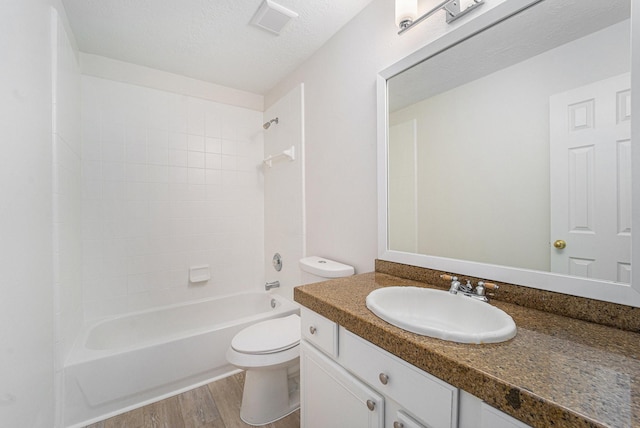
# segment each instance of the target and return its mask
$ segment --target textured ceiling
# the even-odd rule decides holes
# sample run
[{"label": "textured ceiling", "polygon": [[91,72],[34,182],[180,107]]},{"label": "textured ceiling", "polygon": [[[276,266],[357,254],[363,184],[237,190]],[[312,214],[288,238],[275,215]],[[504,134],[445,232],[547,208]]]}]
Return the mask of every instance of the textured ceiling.
[{"label": "textured ceiling", "polygon": [[66,11],[80,51],[141,65],[259,94],[264,94],[305,60],[368,4],[372,0],[276,0],[277,3],[298,13],[299,17],[291,21],[278,36],[249,23],[263,0],[63,0]]}]

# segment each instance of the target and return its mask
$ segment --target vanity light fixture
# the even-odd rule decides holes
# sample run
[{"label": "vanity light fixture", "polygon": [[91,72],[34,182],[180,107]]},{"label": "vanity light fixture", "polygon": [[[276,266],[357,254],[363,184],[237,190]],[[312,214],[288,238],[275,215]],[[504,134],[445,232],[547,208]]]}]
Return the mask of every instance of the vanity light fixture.
[{"label": "vanity light fixture", "polygon": [[450,23],[474,10],[484,4],[484,0],[472,0],[462,11],[460,3],[464,0],[446,0],[442,2],[422,15],[417,18],[417,0],[396,0],[396,24],[400,29],[399,34],[403,33],[424,20],[433,15],[440,10],[444,10],[446,14],[446,22]]}]

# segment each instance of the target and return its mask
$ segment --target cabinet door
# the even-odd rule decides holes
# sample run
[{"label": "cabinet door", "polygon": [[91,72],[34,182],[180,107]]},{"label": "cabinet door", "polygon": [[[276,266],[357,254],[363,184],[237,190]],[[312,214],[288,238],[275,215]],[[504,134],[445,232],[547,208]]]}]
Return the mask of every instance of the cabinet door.
[{"label": "cabinet door", "polygon": [[397,403],[385,396],[385,428],[431,428],[425,423],[416,419],[412,416]]},{"label": "cabinet door", "polygon": [[483,402],[481,407],[482,419],[482,428],[530,428],[530,426],[484,403]]},{"label": "cabinet door", "polygon": [[358,380],[341,367],[303,340],[301,344],[301,428],[383,428],[384,420],[384,400],[381,396]]},{"label": "cabinet door", "polygon": [[343,367],[368,384],[373,386],[385,397],[391,399],[428,426],[434,428],[454,428],[458,426],[458,389],[411,365],[391,354],[341,327],[339,331],[339,361]]},{"label": "cabinet door", "polygon": [[396,414],[393,427],[396,428],[396,426],[404,428],[426,428],[426,427],[414,419],[412,418],[402,411],[398,411]]}]

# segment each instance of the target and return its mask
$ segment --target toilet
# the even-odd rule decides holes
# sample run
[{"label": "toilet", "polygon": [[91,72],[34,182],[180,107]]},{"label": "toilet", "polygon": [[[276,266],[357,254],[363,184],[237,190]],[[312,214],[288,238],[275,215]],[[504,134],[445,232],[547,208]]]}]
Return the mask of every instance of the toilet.
[{"label": "toilet", "polygon": [[[296,313],[284,317],[272,319],[256,323],[242,330],[234,336],[226,354],[229,363],[246,371],[244,388],[240,414],[241,419],[247,424],[257,426],[269,424],[284,417],[298,409],[300,404],[299,370],[300,317]],[[315,256],[300,259],[300,267],[303,272],[303,282],[307,283],[353,275],[354,267]]]}]

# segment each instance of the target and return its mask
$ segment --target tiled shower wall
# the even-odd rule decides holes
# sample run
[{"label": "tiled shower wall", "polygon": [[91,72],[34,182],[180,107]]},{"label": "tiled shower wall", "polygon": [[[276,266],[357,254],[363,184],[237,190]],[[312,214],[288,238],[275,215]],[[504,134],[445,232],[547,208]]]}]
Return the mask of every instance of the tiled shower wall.
[{"label": "tiled shower wall", "polygon": [[[82,241],[83,251],[82,274],[85,319],[126,312],[202,298],[259,289],[264,281],[263,263],[264,245],[263,137],[261,112],[202,99],[89,76],[82,76]],[[189,283],[189,267],[210,265],[211,280],[199,283]]]}]

